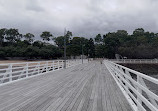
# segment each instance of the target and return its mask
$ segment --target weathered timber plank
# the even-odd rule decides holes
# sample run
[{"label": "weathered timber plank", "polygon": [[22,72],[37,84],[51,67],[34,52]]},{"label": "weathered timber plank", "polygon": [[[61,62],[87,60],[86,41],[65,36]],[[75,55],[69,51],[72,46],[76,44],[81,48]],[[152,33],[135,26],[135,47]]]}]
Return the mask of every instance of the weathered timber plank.
[{"label": "weathered timber plank", "polygon": [[122,93],[112,77],[105,66],[99,62],[95,61],[88,64],[84,64],[69,68],[68,69],[51,72],[47,74],[38,76],[20,81],[0,87],[0,111],[132,111],[130,107]]}]

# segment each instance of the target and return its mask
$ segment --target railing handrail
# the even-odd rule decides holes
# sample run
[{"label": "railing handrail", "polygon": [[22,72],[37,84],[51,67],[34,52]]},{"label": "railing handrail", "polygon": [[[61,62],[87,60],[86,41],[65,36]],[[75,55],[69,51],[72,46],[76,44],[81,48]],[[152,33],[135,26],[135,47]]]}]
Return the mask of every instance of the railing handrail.
[{"label": "railing handrail", "polygon": [[[112,62],[107,60],[104,60],[104,63],[107,67],[109,71],[113,77],[123,93],[129,102],[132,107],[134,111],[139,111],[140,109],[144,111],[146,111],[145,107],[143,106],[142,102],[152,111],[158,111],[158,104],[157,106],[158,99],[158,95],[157,95],[151,91],[150,90],[145,84],[146,83],[142,80],[145,79],[155,84],[158,84],[158,79],[148,76],[144,74],[128,68],[118,64]],[[136,80],[132,78],[131,74],[135,74],[137,78],[136,79]],[[148,99],[143,95],[142,91],[144,91],[148,97]],[[134,92],[135,94],[135,95],[133,94]],[[147,100],[149,99],[150,101]],[[135,96],[136,94],[136,98]],[[129,100],[130,98],[130,102]]]},{"label": "railing handrail", "polygon": [[[42,61],[32,62],[28,62],[12,63],[0,64],[0,86],[6,84],[6,83],[10,83],[14,81],[16,81],[27,78],[33,76],[41,74],[44,74],[48,72],[57,70],[65,68],[64,67],[64,60],[51,60],[49,61]],[[82,63],[82,60],[80,59],[76,59],[74,60],[66,60],[66,68],[77,65]],[[86,63],[89,61],[85,60],[84,59],[84,63]]]},{"label": "railing handrail", "polygon": [[158,59],[107,59],[110,61],[117,63],[158,63]]},{"label": "railing handrail", "polygon": [[[14,65],[19,64],[34,63],[38,63],[41,62],[39,63],[46,62],[59,61],[65,61],[63,60],[48,60],[46,61],[42,61],[30,62],[24,62],[12,63],[0,63],[0,66],[4,65],[2,66],[4,66],[12,64],[16,64]],[[72,61],[76,61],[74,60],[72,60]],[[80,59],[75,59],[78,60]],[[68,59],[67,61],[69,61]],[[71,61],[71,60],[70,60],[70,61]]]},{"label": "railing handrail", "polygon": [[125,69],[129,71],[129,72],[133,72],[132,73],[140,76],[144,78],[145,79],[149,80],[151,82],[155,82],[153,83],[158,84],[158,79],[156,79],[147,75],[144,74],[140,72],[134,70],[121,65],[114,63],[109,61],[110,63],[116,65]]}]

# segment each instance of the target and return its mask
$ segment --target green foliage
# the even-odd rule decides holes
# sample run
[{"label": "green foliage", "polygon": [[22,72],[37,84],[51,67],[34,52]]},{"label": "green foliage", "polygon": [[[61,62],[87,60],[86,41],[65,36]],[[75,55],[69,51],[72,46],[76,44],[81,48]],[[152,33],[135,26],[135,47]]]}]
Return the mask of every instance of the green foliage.
[{"label": "green foliage", "polygon": [[43,33],[39,36],[45,41],[50,41],[50,37],[54,37],[53,36],[50,32],[46,31],[42,32]]},{"label": "green foliage", "polygon": [[102,40],[101,34],[99,34],[94,38],[96,43],[100,44],[101,43],[103,39]]},{"label": "green foliage", "polygon": [[124,30],[119,30],[116,32],[110,32],[104,35],[103,36],[103,44],[95,44],[95,51],[96,57],[102,57],[111,58],[115,58],[115,54],[119,54],[124,57],[124,56],[128,58],[158,58],[158,36],[157,32],[156,34],[152,32],[144,32],[146,31],[142,28],[139,28],[134,30],[132,35],[130,35]]},{"label": "green foliage", "polygon": [[[53,35],[49,32],[45,31],[40,35],[43,41],[40,41],[34,41],[35,36],[30,33],[26,33],[23,37],[18,31],[18,29],[8,29],[2,28],[4,29],[0,29],[0,58],[11,57],[25,57],[29,59],[49,59],[63,57],[64,47],[64,41],[66,42],[67,52],[67,56],[78,56],[82,54],[86,55],[90,57],[112,58],[115,58],[115,54],[119,54],[124,57],[125,56],[128,58],[139,58],[143,59],[148,58],[158,58],[158,33],[148,32],[147,30],[147,32],[142,28],[135,29],[131,35],[128,34],[126,30],[119,30],[115,32],[110,32],[101,36],[101,34],[97,34],[93,41],[93,38],[87,39],[84,37],[72,37],[72,32],[68,31],[66,32],[65,36],[53,37]],[[42,42],[44,41],[48,41],[53,39],[51,37],[52,37],[57,46],[44,42]],[[21,38],[24,37],[24,39]],[[95,39],[95,44],[94,42]]]},{"label": "green foliage", "polygon": [[5,38],[6,32],[7,29],[3,28],[1,29],[0,30],[0,46],[2,46],[2,42],[3,43]]},{"label": "green foliage", "polygon": [[[57,44],[59,48],[62,49],[64,48],[64,36],[61,36],[54,38],[54,40],[56,44],[56,46]],[[69,38],[66,38],[66,44],[68,44],[69,40]]]},{"label": "green foliage", "polygon": [[54,42],[56,43],[56,46],[57,44],[60,49],[64,49],[64,41],[65,41],[67,46],[68,44],[69,46],[72,34],[72,32],[68,31],[67,32],[65,35],[66,36],[61,36],[54,38]]},{"label": "green foliage", "polygon": [[89,52],[88,53],[89,49],[89,43],[88,45],[89,41],[89,40],[83,37],[74,37],[72,38],[74,39],[70,40],[70,44],[68,44],[67,49],[68,55],[75,56],[83,55],[82,54],[83,52],[83,54],[88,56]]},{"label": "green foliage", "polygon": [[87,43],[88,47],[87,45],[88,49],[88,53],[89,57],[93,58],[94,56],[95,58],[95,47],[94,42],[92,38],[91,37],[88,41],[88,45]]},{"label": "green foliage", "polygon": [[18,40],[19,42],[22,37],[22,33],[21,35],[18,31],[18,29],[11,29],[13,28],[6,30],[5,35],[6,35],[5,38],[8,42],[13,43],[17,42]]},{"label": "green foliage", "polygon": [[30,33],[26,33],[24,36],[26,41],[30,42],[29,43],[33,42],[35,36],[34,35]]},{"label": "green foliage", "polygon": [[[47,44],[41,41],[37,41],[33,42],[35,36],[33,34],[29,33],[26,33],[23,37],[18,31],[18,29],[8,29],[2,28],[4,29],[0,29],[0,58],[11,57],[24,57],[30,59],[37,59],[35,58],[44,59],[48,59],[57,58],[62,56],[62,54],[61,50],[57,47],[53,45],[49,44]],[[50,40],[50,37],[52,37],[52,33],[51,35],[50,32],[46,32],[46,31],[41,34],[41,37],[43,37],[43,40]],[[26,38],[24,39],[26,40],[21,40],[22,37]]]}]

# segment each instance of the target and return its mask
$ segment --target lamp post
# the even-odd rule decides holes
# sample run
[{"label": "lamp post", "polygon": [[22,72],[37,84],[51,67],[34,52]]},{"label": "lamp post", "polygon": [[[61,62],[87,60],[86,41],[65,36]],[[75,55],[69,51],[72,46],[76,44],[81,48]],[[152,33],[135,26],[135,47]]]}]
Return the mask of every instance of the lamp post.
[{"label": "lamp post", "polygon": [[82,65],[83,63],[83,44],[82,46]]},{"label": "lamp post", "polygon": [[81,55],[82,59],[82,65],[83,63],[83,54],[84,56],[83,46],[86,46],[82,44],[82,57]]},{"label": "lamp post", "polygon": [[64,36],[64,69],[66,69],[66,29],[65,27]]}]

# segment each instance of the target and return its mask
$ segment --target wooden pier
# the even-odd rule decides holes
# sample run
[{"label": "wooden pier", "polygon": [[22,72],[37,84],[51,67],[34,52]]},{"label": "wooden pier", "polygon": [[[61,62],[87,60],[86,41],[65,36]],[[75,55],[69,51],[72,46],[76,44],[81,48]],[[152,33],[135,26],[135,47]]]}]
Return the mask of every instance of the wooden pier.
[{"label": "wooden pier", "polygon": [[132,111],[131,107],[127,101],[111,75],[104,64],[100,64],[100,62],[93,61],[93,62],[86,64],[76,65],[76,66],[51,72],[47,74],[37,76],[23,80],[1,86],[0,87],[0,111]]}]

